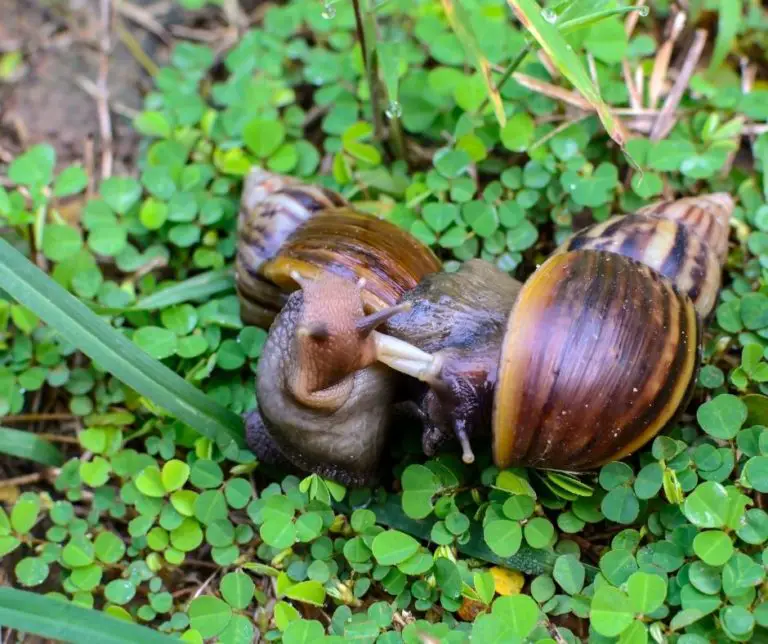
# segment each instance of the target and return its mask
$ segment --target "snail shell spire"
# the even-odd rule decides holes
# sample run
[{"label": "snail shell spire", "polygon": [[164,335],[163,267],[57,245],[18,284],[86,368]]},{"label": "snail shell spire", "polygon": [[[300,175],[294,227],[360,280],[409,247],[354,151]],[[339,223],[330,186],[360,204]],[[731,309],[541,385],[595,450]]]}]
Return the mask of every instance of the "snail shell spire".
[{"label": "snail shell spire", "polygon": [[730,221],[735,205],[733,197],[727,193],[721,192],[672,200],[665,200],[653,203],[638,210],[638,214],[645,214],[655,217],[679,222],[713,249],[722,267],[727,256]]},{"label": "snail shell spire", "polygon": [[640,261],[672,281],[679,290],[690,297],[702,319],[707,319],[715,306],[721,283],[721,273],[727,255],[730,220],[734,207],[734,200],[725,192],[665,201],[650,204],[629,215],[617,215],[603,222],[594,224],[576,233],[558,249],[557,253],[579,250],[598,250],[612,252]]}]

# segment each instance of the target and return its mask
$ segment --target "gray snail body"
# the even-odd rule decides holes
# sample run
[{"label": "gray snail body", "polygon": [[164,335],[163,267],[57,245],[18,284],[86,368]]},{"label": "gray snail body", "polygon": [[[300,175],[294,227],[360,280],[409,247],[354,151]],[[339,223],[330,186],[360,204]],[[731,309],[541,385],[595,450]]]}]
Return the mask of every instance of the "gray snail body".
[{"label": "gray snail body", "polygon": [[[443,272],[436,257],[408,233],[348,206],[318,206],[310,218],[291,217],[294,227],[275,246],[267,268],[249,266],[249,276],[260,271],[279,290],[290,288],[272,322],[256,378],[258,406],[247,418],[249,445],[263,461],[287,463],[352,486],[373,483],[392,434],[393,413],[398,403],[415,406],[423,426],[423,452],[431,456],[446,442],[459,441],[465,462],[473,462],[473,441],[490,441],[495,464],[582,472],[633,453],[675,419],[690,397],[699,367],[703,325],[715,304],[726,254],[732,199],[725,193],[658,203],[586,228],[563,243],[523,284],[484,260],[470,260],[454,273]],[[273,204],[313,192],[313,187],[290,185],[291,196],[281,191],[279,178],[269,175],[272,188],[260,201],[244,195],[242,218],[257,226],[271,195]],[[367,222],[366,235],[352,245],[347,235],[339,245],[335,217]],[[254,256],[247,237],[241,237],[238,271]],[[302,243],[315,253],[307,264]],[[389,249],[377,256],[370,248]]]}]

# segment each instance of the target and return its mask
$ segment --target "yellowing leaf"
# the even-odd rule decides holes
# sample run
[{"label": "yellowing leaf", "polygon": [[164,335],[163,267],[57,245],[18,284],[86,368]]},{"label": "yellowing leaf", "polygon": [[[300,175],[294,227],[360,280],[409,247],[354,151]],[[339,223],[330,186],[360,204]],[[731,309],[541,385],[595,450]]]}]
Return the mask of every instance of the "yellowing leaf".
[{"label": "yellowing leaf", "polygon": [[500,595],[505,596],[516,595],[520,593],[525,582],[524,576],[520,572],[496,566],[489,569],[494,579],[496,592]]}]

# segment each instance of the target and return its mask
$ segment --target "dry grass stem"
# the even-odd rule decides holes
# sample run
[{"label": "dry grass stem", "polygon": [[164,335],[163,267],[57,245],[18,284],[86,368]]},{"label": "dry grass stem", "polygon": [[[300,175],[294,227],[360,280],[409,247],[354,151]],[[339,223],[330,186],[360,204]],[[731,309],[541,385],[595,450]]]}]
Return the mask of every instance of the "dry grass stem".
[{"label": "dry grass stem", "polygon": [[88,177],[88,181],[86,191],[86,198],[90,200],[95,194],[96,187],[95,184],[95,148],[93,136],[89,134],[84,143],[83,165]]},{"label": "dry grass stem", "polygon": [[665,137],[672,128],[677,120],[676,112],[683,94],[689,83],[691,78],[702,55],[707,38],[707,31],[700,29],[695,32],[694,40],[686,56],[675,83],[670,91],[653,127],[650,134],[652,140],[657,141]]},{"label": "dry grass stem", "polygon": [[55,412],[51,413],[31,413],[5,416],[0,418],[0,423],[19,423],[53,421],[68,421],[76,419],[78,417],[70,413],[62,412]]},{"label": "dry grass stem", "polygon": [[[103,95],[98,85],[91,80],[83,76],[79,76],[74,79],[79,87],[98,102],[102,100]],[[129,119],[134,118],[141,112],[118,101],[110,101],[107,95],[106,100],[108,105],[108,109]]]},{"label": "dry grass stem", "polygon": [[593,111],[592,104],[581,95],[558,86],[521,73],[517,72],[512,75],[519,84],[531,90],[567,103],[574,106],[587,111]]},{"label": "dry grass stem", "polygon": [[655,58],[654,65],[649,84],[649,107],[655,108],[662,93],[665,79],[667,78],[671,56],[675,43],[685,24],[686,18],[686,14],[679,12],[671,20],[669,28],[669,34],[666,40],[659,49]]},{"label": "dry grass stem", "polygon": [[561,123],[552,130],[544,135],[530,146],[528,150],[533,150],[547,142],[550,139],[571,126],[584,120],[592,115],[591,113],[584,113],[574,118],[570,118]]},{"label": "dry grass stem", "polygon": [[143,50],[140,44],[130,31],[124,28],[122,25],[118,24],[116,28],[117,33],[120,40],[129,51],[134,58],[144,69],[150,76],[154,76],[158,73],[159,69],[157,65]]},{"label": "dry grass stem", "polygon": [[632,76],[632,73],[629,66],[629,61],[626,59],[622,59],[622,73],[627,87],[630,105],[633,109],[638,109],[642,107],[642,98],[638,91]]},{"label": "dry grass stem", "polygon": [[536,53],[537,56],[542,65],[547,69],[547,71],[552,79],[558,79],[560,76],[560,74],[556,66],[555,66],[547,52],[540,48]]},{"label": "dry grass stem", "polygon": [[590,77],[595,88],[599,94],[599,80],[597,71],[596,64],[594,57],[591,53],[587,53],[587,60]]},{"label": "dry grass stem", "polygon": [[108,86],[109,66],[109,59],[112,47],[112,32],[113,10],[112,0],[100,0],[100,11],[101,27],[99,73],[98,78],[98,93],[96,97],[101,141],[101,175],[102,179],[112,176],[114,162],[112,124],[109,106],[109,90]]},{"label": "dry grass stem", "polygon": [[642,108],[645,94],[645,75],[644,71],[642,67],[638,65],[635,70],[634,83],[635,89],[639,98],[640,104]]},{"label": "dry grass stem", "polygon": [[127,0],[118,0],[117,5],[117,10],[120,15],[143,28],[156,36],[168,46],[172,46],[173,40],[169,33],[157,19],[146,8],[135,5]]}]

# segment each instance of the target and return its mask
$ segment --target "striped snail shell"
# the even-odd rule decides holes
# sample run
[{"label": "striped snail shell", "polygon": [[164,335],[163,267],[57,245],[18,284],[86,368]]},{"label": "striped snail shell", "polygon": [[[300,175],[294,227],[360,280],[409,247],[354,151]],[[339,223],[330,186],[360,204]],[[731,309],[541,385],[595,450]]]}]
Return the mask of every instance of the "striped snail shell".
[{"label": "striped snail shell", "polygon": [[295,271],[307,279],[315,279],[325,274],[333,274],[355,282],[364,278],[363,299],[366,311],[373,312],[395,304],[405,292],[416,285],[424,275],[440,269],[440,261],[431,251],[406,231],[390,222],[356,210],[340,195],[323,187],[303,183],[294,178],[277,175],[255,167],[245,179],[238,220],[235,268],[237,290],[241,304],[241,317],[246,324],[268,328],[287,300],[288,295],[300,286],[292,276]]},{"label": "striped snail shell", "polygon": [[704,321],[714,308],[727,252],[729,222],[735,202],[726,194],[716,194],[653,204],[631,215],[614,217],[579,232],[554,252],[525,282],[513,302],[502,333],[478,335],[475,344],[437,349],[427,346],[416,328],[399,320],[409,312],[393,318],[389,327],[397,332],[397,340],[425,351],[425,356],[402,366],[388,354],[381,358],[385,363],[425,382],[431,390],[423,410],[426,434],[456,437],[462,445],[465,462],[474,460],[469,440],[490,436],[497,467],[523,466],[571,471],[591,470],[611,460],[619,460],[639,449],[673,421],[689,400],[699,368]]},{"label": "striped snail shell", "polygon": [[576,233],[559,248],[558,253],[581,249],[604,250],[624,255],[640,261],[671,280],[677,288],[692,299],[700,316],[706,320],[714,308],[721,283],[722,266],[727,254],[729,219],[734,207],[733,199],[725,193],[656,202],[640,209],[633,214],[615,216],[602,223],[590,226]]},{"label": "striped snail shell", "polygon": [[698,368],[701,327],[692,301],[655,270],[622,255],[603,251],[582,250],[556,254],[544,263],[525,284],[509,318],[502,343],[493,406],[493,450],[495,463],[501,468],[515,465],[575,471],[590,469],[631,454],[665,427],[690,395]]}]

